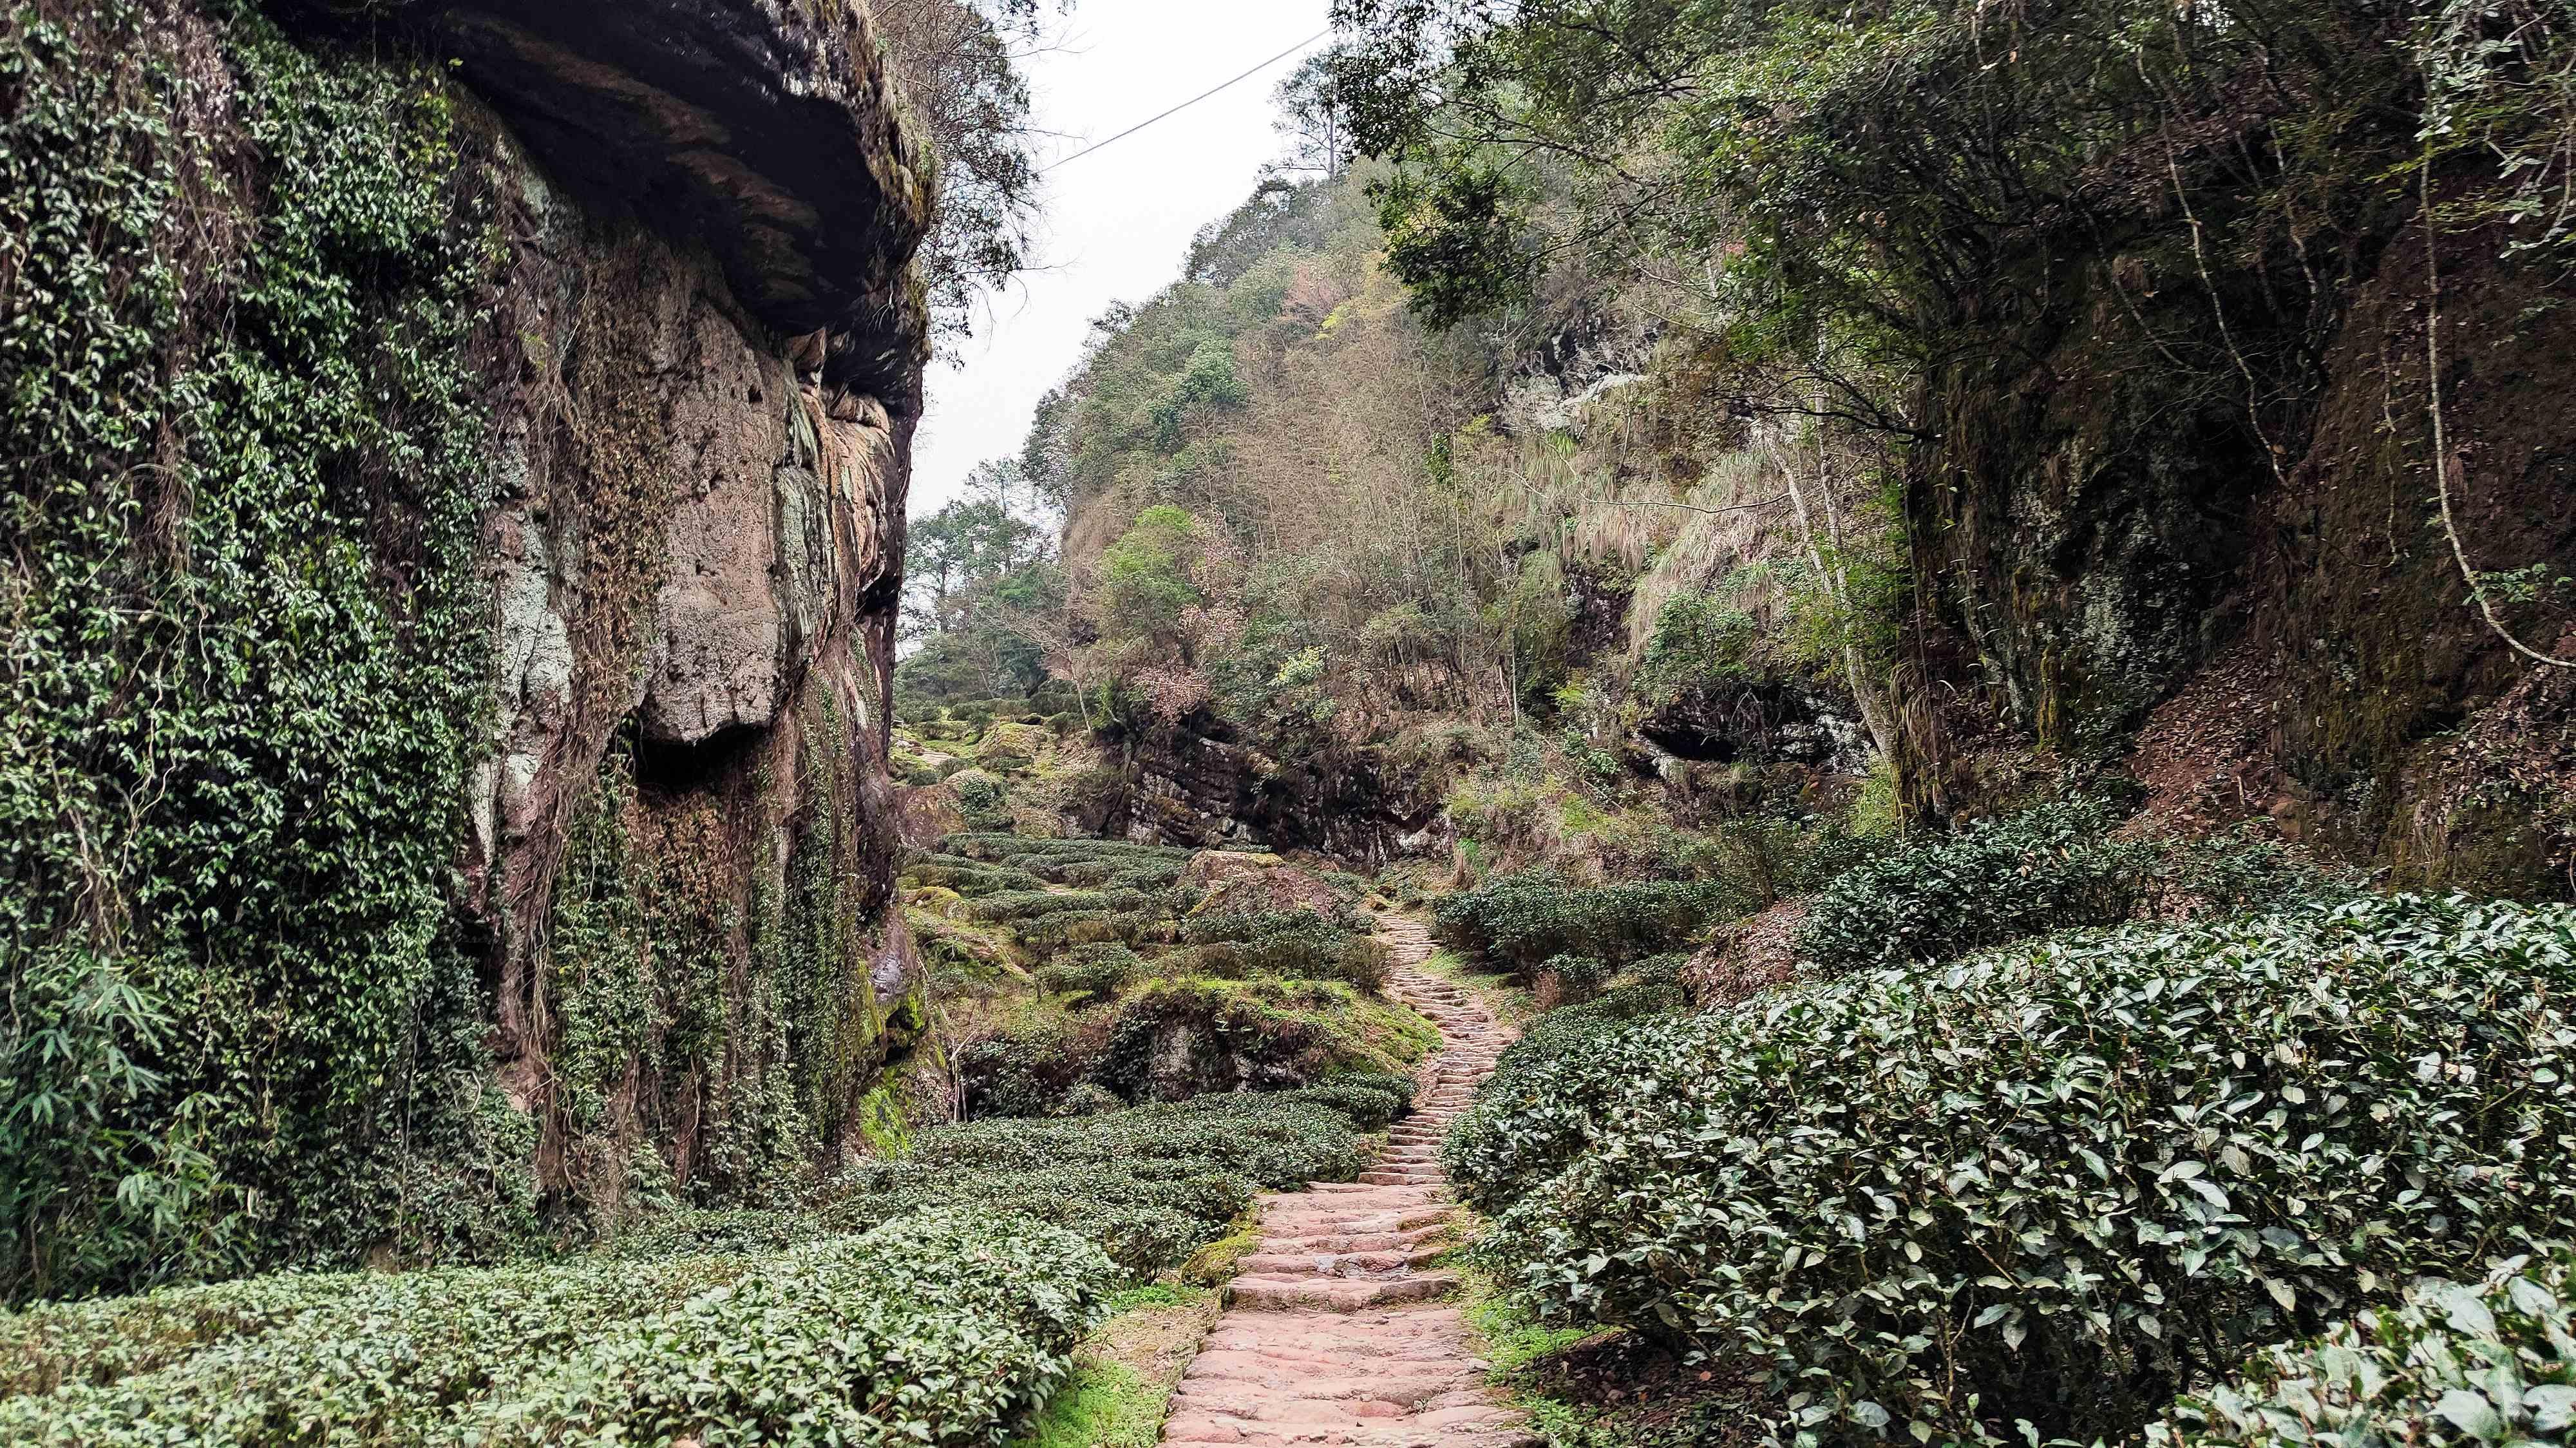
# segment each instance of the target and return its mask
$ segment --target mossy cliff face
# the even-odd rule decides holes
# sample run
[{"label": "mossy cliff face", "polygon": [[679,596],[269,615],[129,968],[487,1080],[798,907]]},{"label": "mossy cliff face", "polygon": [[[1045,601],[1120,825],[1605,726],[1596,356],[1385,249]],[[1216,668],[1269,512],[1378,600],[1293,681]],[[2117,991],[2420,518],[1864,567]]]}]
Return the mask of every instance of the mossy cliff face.
[{"label": "mossy cliff face", "polygon": [[909,943],[892,913],[885,714],[908,458],[926,335],[908,260],[924,225],[928,164],[903,133],[863,11],[730,3],[388,6],[365,17],[231,0],[45,0],[0,16],[0,607],[11,643],[0,661],[0,871],[0,1100],[0,1297],[93,1290],[277,1262],[470,1258],[608,1226],[638,1198],[744,1199],[781,1188],[854,1148],[886,1062],[917,1027]]},{"label": "mossy cliff face", "polygon": [[[2187,220],[2152,185],[2125,192],[2092,230],[2060,235],[1974,323],[2014,345],[1937,375],[1908,493],[1917,570],[1940,618],[1916,637],[1957,698],[1977,686],[2042,745],[2130,771],[2148,786],[2150,817],[2191,829],[2226,828],[2250,816],[2339,857],[2385,867],[2394,882],[2566,897],[2576,883],[2576,679],[2518,657],[2474,608],[2437,503],[2426,334],[2439,314],[2455,523],[2472,566],[2497,578],[2499,616],[2534,648],[2576,657],[2575,599],[2553,583],[2515,592],[2510,580],[2576,573],[2576,518],[2566,505],[2576,469],[2565,399],[2576,333],[2563,278],[2507,259],[2503,232],[2440,229],[2440,287],[2429,284],[2420,212],[2355,161],[2332,216],[2306,216],[2302,251],[2261,228],[2256,194],[2208,190]],[[1924,728],[1912,742],[1917,790],[1968,799],[1967,766]],[[2352,155],[2402,166],[2406,138],[2366,137]],[[2218,248],[2211,272],[2192,247],[2200,227]],[[2482,178],[2464,170],[2438,184],[2467,189]]]}]

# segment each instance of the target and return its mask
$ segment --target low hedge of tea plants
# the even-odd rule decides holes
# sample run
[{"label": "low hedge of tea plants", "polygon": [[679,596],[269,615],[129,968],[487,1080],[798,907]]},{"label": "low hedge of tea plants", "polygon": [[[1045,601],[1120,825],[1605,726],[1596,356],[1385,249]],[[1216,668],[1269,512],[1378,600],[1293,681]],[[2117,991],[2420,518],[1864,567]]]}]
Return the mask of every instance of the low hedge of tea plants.
[{"label": "low hedge of tea plants", "polygon": [[1117,1275],[1105,1257],[1074,1234],[1009,1215],[962,1209],[908,1217],[860,1236],[835,1238],[761,1261],[725,1288],[700,1294],[680,1308],[605,1334],[561,1364],[466,1414],[457,1441],[494,1445],[564,1444],[971,1445],[994,1444],[1068,1376],[1074,1345],[1100,1320]]},{"label": "low hedge of tea plants", "polygon": [[279,1310],[252,1323],[236,1312],[232,1331],[190,1342],[156,1337],[161,1363],[126,1357],[121,1377],[95,1366],[66,1388],[0,1399],[0,1441],[85,1448],[303,1443],[546,1444],[571,1442],[957,1445],[993,1443],[1066,1374],[1072,1345],[1095,1324],[1117,1271],[1089,1242],[1059,1228],[989,1211],[919,1213],[876,1229],[755,1256],[697,1255],[642,1262],[601,1256],[541,1266],[364,1277],[271,1277],[229,1284],[223,1294],[243,1302],[273,1294]]},{"label": "low hedge of tea plants", "polygon": [[2311,1335],[2423,1274],[2471,1275],[2522,1231],[2564,1231],[2576,1203],[2576,909],[2399,897],[2209,924],[2082,933],[1941,966],[1866,973],[1718,1012],[1584,1034],[1528,1068],[1509,1070],[1452,1136],[1446,1157],[1466,1199],[1498,1219],[1486,1252],[1501,1277],[1553,1319],[1630,1328],[1760,1375],[1782,1441],[1991,1441],[2136,1434],[2186,1385],[2214,1380],[2259,1346]]},{"label": "low hedge of tea plants", "polygon": [[1354,1075],[1300,1091],[1204,1096],[1183,1102],[1056,1119],[998,1119],[932,1129],[921,1134],[912,1157],[862,1164],[835,1182],[835,1199],[816,1214],[829,1229],[847,1231],[934,1206],[990,1204],[1066,1228],[1101,1248],[1131,1279],[1146,1279],[1179,1266],[1194,1249],[1223,1235],[1257,1192],[1355,1177],[1369,1159],[1365,1134],[1383,1129],[1411,1101],[1412,1081],[1403,1076]]},{"label": "low hedge of tea plants", "polygon": [[1678,949],[1703,927],[1742,914],[1752,906],[1738,886],[1712,881],[1642,881],[1594,887],[1571,884],[1551,872],[1535,870],[1499,877],[1473,890],[1446,897],[1436,908],[1437,930],[1444,942],[1517,976],[1531,977],[1557,956],[1589,957],[1610,970],[1646,957]]},{"label": "low hedge of tea plants", "polygon": [[286,1274],[0,1315],[0,1441],[44,1445],[356,1443],[477,1444],[994,1444],[1064,1373],[1068,1354],[1111,1287],[1168,1272],[1231,1228],[1259,1191],[1355,1177],[1369,1159],[1368,1140],[1410,1103],[1410,1077],[1349,1076],[1305,1091],[1223,1096],[1075,1118],[971,1123],[920,1132],[910,1158],[864,1163],[803,1211],[676,1211],[651,1220],[602,1252],[556,1263],[401,1274]]},{"label": "low hedge of tea plants", "polygon": [[2427,1281],[2410,1290],[2400,1303],[2368,1312],[2309,1343],[2266,1349],[2225,1385],[2188,1395],[2146,1433],[2149,1448],[2304,1448],[2308,1445],[2564,1444],[2576,1439],[2576,1248],[2556,1242],[2506,1259],[2474,1282]]},{"label": "low hedge of tea plants", "polygon": [[1895,849],[1841,872],[1808,900],[1808,919],[1796,941],[1799,954],[1826,974],[1953,957],[2050,931],[2124,923],[2145,913],[2173,916],[2275,909],[2348,899],[2354,884],[2294,860],[2274,844],[2252,841],[2121,841],[2110,837],[2121,816],[2108,804],[2080,798],[2048,803],[2009,817],[1972,822],[1958,832]]}]

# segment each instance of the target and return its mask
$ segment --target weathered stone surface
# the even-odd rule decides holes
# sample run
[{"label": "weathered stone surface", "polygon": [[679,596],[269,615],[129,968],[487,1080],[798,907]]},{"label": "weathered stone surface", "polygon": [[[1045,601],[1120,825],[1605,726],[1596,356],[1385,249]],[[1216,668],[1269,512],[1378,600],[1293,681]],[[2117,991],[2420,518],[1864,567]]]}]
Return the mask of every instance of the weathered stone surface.
[{"label": "weathered stone surface", "polygon": [[987,770],[1008,773],[1025,769],[1032,765],[1052,740],[1052,735],[1042,726],[999,720],[988,727],[976,746],[974,756],[979,766]]},{"label": "weathered stone surface", "polygon": [[819,0],[553,0],[537,5],[485,0],[414,0],[389,12],[312,0],[279,0],[317,25],[394,24],[457,60],[462,76],[498,110],[539,161],[554,171],[593,214],[641,216],[680,247],[701,246],[718,259],[729,294],[780,341],[776,357],[832,387],[889,399],[915,396],[927,347],[927,323],[908,264],[929,221],[932,162],[904,123],[866,7]]},{"label": "weathered stone surface", "polygon": [[[902,807],[885,773],[893,635],[911,435],[919,408],[919,327],[907,266],[922,226],[916,156],[897,125],[862,8],[811,17],[795,8],[685,0],[508,8],[432,0],[388,23],[451,54],[492,114],[469,108],[464,124],[489,173],[510,270],[483,347],[497,489],[482,529],[498,656],[492,757],[474,770],[459,913],[489,954],[503,1085],[546,1129],[538,1166],[550,1186],[577,1175],[554,1107],[547,921],[573,820],[614,776],[635,861],[722,930],[686,946],[730,957],[729,991],[756,989],[754,942],[786,900],[790,856],[824,850],[844,984],[830,1010],[872,1017],[796,1023],[883,1053],[898,1043],[888,1012],[914,980],[913,943],[890,902]],[[757,1069],[758,1051],[735,1050],[704,1079],[660,1080],[641,1067],[609,1108],[615,1130],[649,1131],[685,1180],[728,1072]],[[835,1107],[813,1106],[826,1152],[838,1149]]]},{"label": "weathered stone surface", "polygon": [[923,786],[896,786],[893,792],[899,838],[908,849],[927,852],[935,850],[944,837],[965,830],[966,822],[956,791],[949,783]]},{"label": "weathered stone surface", "polygon": [[1099,828],[1141,842],[1196,846],[1255,841],[1277,849],[1307,849],[1358,862],[1383,863],[1402,851],[1401,841],[1435,842],[1445,796],[1436,771],[1407,770],[1380,748],[1362,748],[1293,761],[1274,760],[1239,739],[1230,724],[1198,715],[1177,726],[1138,733],[1119,742],[1127,788]]},{"label": "weathered stone surface", "polygon": [[1244,914],[1301,909],[1329,917],[1342,902],[1330,885],[1274,854],[1211,849],[1194,855],[1185,868],[1180,883],[1205,892],[1197,911],[1204,914]]}]

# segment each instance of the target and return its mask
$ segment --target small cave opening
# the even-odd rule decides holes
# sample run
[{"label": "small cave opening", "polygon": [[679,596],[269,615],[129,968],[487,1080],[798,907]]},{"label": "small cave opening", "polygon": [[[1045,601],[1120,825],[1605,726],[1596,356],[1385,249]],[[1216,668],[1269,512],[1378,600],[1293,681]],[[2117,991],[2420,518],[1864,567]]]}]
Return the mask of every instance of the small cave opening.
[{"label": "small cave opening", "polygon": [[1646,739],[1669,754],[1686,761],[1728,764],[1736,762],[1744,753],[1742,739],[1738,736],[1710,731],[1692,722],[1668,724],[1649,721],[1637,731]]},{"label": "small cave opening", "polygon": [[650,794],[669,796],[716,791],[747,769],[766,731],[757,725],[741,724],[728,727],[698,742],[679,742],[640,734],[634,748],[635,777],[639,789]]}]

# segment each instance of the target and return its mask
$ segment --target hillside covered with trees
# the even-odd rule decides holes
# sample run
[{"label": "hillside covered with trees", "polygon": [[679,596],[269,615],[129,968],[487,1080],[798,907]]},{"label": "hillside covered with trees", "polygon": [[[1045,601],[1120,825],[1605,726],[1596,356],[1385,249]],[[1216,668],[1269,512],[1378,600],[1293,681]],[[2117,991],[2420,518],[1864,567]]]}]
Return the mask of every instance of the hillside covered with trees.
[{"label": "hillside covered with trees", "polygon": [[1281,155],[1155,294],[1108,309],[1023,439],[906,519],[913,426],[984,292],[1029,267],[1038,188],[1026,60],[1064,13],[1034,0],[323,7],[290,0],[35,1],[0,19],[0,802],[10,818],[0,978],[0,1442],[193,1443],[1699,1448],[2563,1444],[2576,1424],[2576,15],[2557,0],[2069,0],[1867,5],[1640,0],[1336,0],[1334,36],[1276,85]]}]

